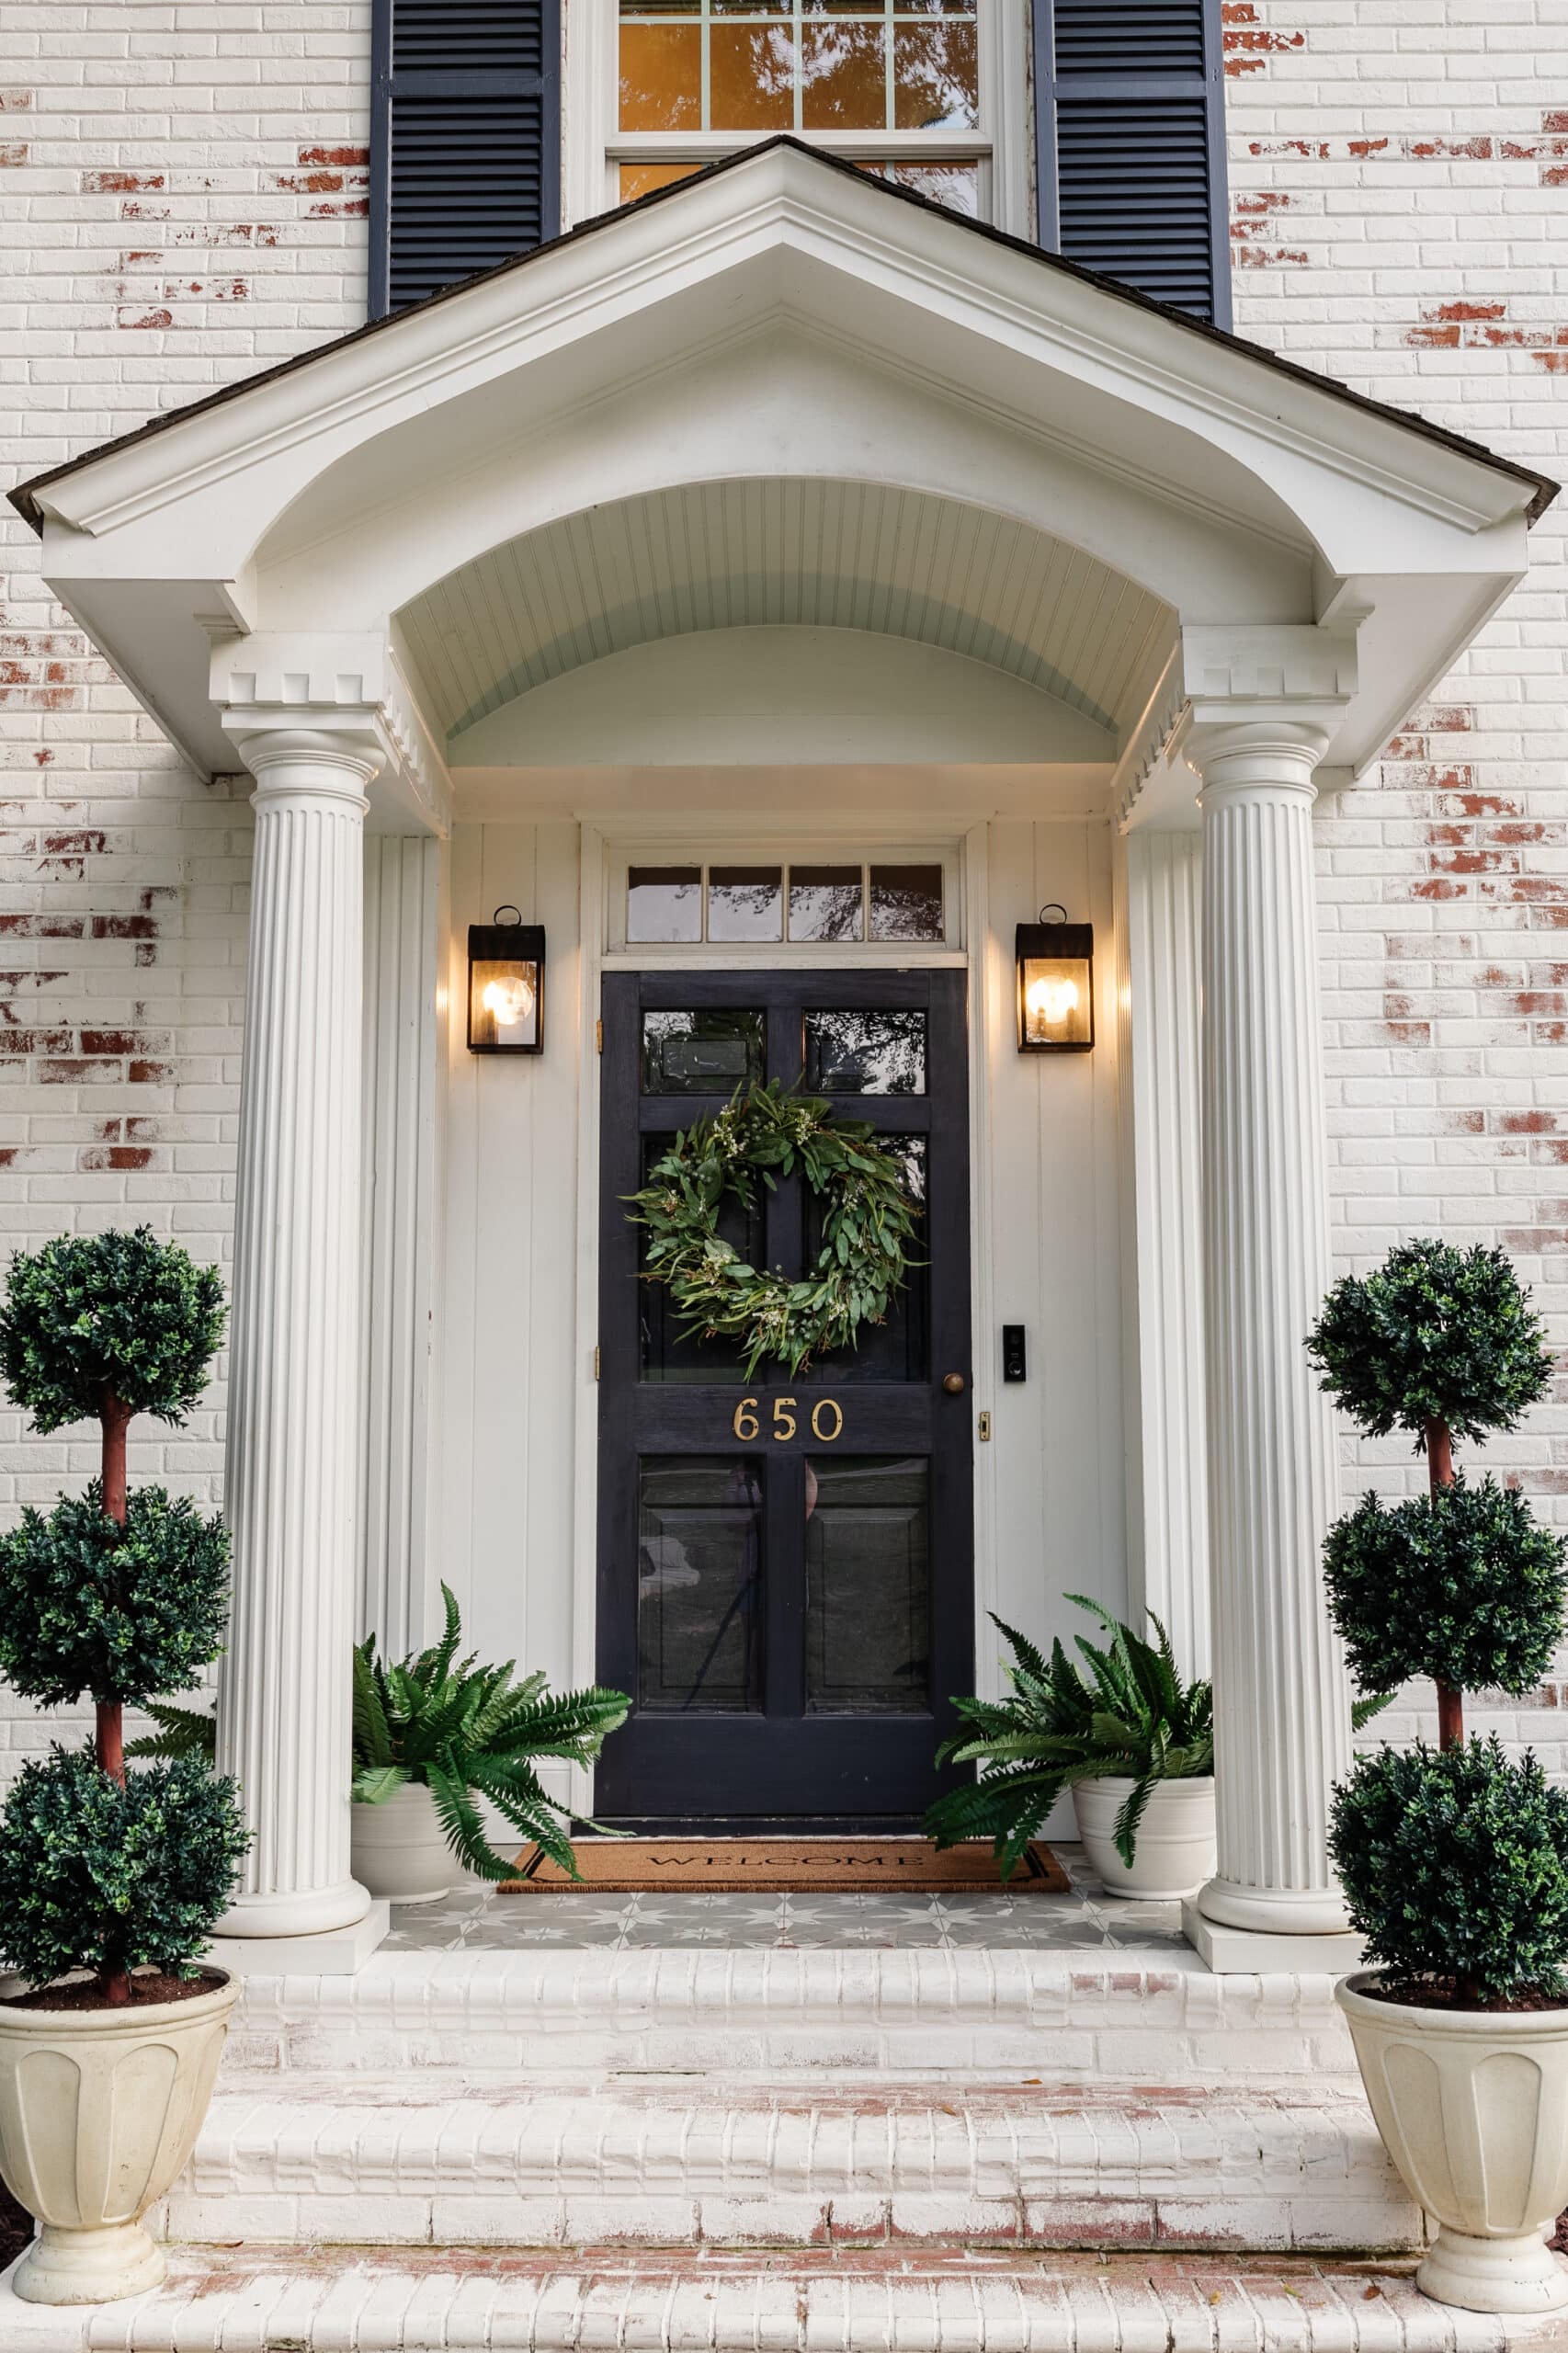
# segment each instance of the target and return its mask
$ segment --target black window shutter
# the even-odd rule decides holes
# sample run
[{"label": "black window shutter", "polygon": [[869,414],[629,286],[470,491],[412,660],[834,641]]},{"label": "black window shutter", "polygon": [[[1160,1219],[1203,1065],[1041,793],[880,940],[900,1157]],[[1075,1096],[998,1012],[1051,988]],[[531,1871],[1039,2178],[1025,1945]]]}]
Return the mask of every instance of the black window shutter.
[{"label": "black window shutter", "polygon": [[1049,249],[1221,327],[1230,324],[1229,232],[1224,161],[1223,72],[1220,0],[1035,0],[1034,22],[1040,239]]},{"label": "black window shutter", "polygon": [[559,227],[560,51],[558,0],[373,0],[369,313],[374,318],[402,309],[463,278],[517,256],[553,235]]}]

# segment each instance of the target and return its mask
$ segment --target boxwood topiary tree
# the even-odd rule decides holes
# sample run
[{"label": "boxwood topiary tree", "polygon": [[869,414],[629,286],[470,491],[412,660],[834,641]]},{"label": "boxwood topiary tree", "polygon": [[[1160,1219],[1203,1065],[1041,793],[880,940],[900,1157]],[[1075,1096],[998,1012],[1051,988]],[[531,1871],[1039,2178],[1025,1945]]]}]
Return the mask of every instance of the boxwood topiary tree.
[{"label": "boxwood topiary tree", "polygon": [[1452,1440],[1510,1428],[1547,1388],[1552,1367],[1540,1325],[1504,1252],[1417,1241],[1396,1248],[1375,1273],[1336,1284],[1307,1344],[1326,1391],[1370,1435],[1407,1430],[1428,1461],[1428,1494],[1387,1506],[1371,1493],[1331,1530],[1325,1544],[1325,1592],[1358,1684],[1381,1692],[1418,1676],[1437,1684],[1440,1745],[1361,1757],[1335,1795],[1330,1848],[1355,1923],[1398,1992],[1469,2007],[1562,1996],[1568,1944],[1568,1796],[1549,1787],[1533,1756],[1511,1764],[1496,1740],[1463,1739],[1462,1689],[1483,1684],[1522,1695],[1541,1677],[1558,1640],[1565,1597],[1564,1541],[1536,1524],[1523,1497],[1487,1476],[1473,1486],[1454,1472]]},{"label": "boxwood topiary tree", "polygon": [[1330,1534],[1325,1553],[1327,1595],[1358,1678],[1384,1690],[1412,1676],[1428,1676],[1437,1687],[1440,1746],[1462,1741],[1462,1685],[1483,1680],[1520,1693],[1538,1678],[1555,1641],[1563,1602],[1562,1545],[1535,1527],[1521,1498],[1504,1495],[1489,1479],[1473,1493],[1455,1478],[1452,1440],[1514,1429],[1523,1411],[1546,1393],[1553,1365],[1540,1324],[1504,1251],[1477,1246],[1465,1253],[1435,1241],[1418,1240],[1395,1247],[1372,1275],[1345,1278],[1332,1289],[1306,1345],[1326,1392],[1370,1436],[1406,1430],[1427,1459],[1429,1493],[1423,1503],[1385,1509],[1373,1494]]},{"label": "boxwood topiary tree", "polygon": [[89,1750],[61,1748],[24,1768],[6,1805],[0,1846],[0,1951],[36,1985],[82,1965],[95,1968],[106,2005],[131,1999],[130,1970],[149,1961],[168,1969],[186,1962],[223,1907],[244,1842],[232,1783],[213,1779],[204,1758],[183,1758],[127,1779],[123,1738],[124,1705],[193,1686],[221,1648],[227,1607],[228,1538],[222,1523],[157,1488],[126,1490],[126,1436],[132,1415],[142,1411],[177,1426],[199,1398],[225,1321],[221,1279],[142,1230],[61,1239],[13,1257],[0,1320],[0,1376],[42,1433],[92,1416],[103,1428],[101,1475],[80,1498],[62,1496],[47,1518],[32,1508],[0,1543],[0,1668],[20,1693],[52,1706],[92,1695],[97,1733]]}]

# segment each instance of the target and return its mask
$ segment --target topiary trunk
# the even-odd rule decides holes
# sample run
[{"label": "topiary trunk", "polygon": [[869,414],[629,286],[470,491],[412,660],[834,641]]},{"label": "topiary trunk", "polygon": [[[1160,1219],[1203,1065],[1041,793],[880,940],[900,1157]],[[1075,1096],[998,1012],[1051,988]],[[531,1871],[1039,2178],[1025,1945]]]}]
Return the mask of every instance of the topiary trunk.
[{"label": "topiary trunk", "polygon": [[[106,1392],[101,1411],[102,1438],[101,1484],[104,1513],[123,1528],[127,1514],[127,1435],[132,1410],[110,1392]],[[125,1782],[123,1703],[118,1699],[98,1699],[96,1703],[96,1756],[99,1768],[123,1788]],[[100,1971],[100,1987],[106,2006],[129,2005],[131,1992],[129,1971],[123,1964],[108,1964]]]},{"label": "topiary trunk", "polygon": [[[1435,1496],[1440,1489],[1453,1486],[1455,1481],[1450,1433],[1447,1423],[1438,1418],[1428,1418],[1426,1434],[1430,1493]],[[1462,1697],[1460,1690],[1438,1677],[1436,1682],[1438,1719],[1438,1748],[1447,1749],[1461,1746],[1464,1739]]]}]

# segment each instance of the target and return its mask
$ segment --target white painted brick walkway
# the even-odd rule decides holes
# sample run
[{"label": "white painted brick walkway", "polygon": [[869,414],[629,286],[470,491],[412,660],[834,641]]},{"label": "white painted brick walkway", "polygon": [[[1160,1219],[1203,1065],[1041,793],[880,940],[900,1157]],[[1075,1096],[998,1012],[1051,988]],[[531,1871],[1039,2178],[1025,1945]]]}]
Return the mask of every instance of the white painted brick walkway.
[{"label": "white painted brick walkway", "polygon": [[1551,2341],[1539,2331],[1444,2310],[1417,2295],[1402,2270],[1267,2259],[994,2258],[957,2247],[868,2262],[822,2256],[665,2264],[581,2249],[567,2261],[436,2254],[424,2266],[410,2258],[318,2257],[234,2250],[176,2254],[167,2287],[126,2307],[52,2312],[20,2304],[0,2282],[0,2342],[8,2353],[1493,2353]]}]

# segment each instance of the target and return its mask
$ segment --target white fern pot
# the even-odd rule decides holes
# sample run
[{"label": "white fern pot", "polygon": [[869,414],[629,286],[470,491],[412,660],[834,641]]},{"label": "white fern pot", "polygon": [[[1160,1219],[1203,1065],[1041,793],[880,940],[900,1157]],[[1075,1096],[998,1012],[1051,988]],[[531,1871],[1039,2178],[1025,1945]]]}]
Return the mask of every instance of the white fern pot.
[{"label": "white fern pot", "polygon": [[1135,1784],[1131,1779],[1112,1777],[1074,1780],[1071,1788],[1079,1833],[1088,1860],[1110,1895],[1148,1900],[1174,1900],[1191,1895],[1214,1875],[1217,1866],[1214,1784],[1211,1776],[1158,1781],[1153,1789],[1135,1836],[1133,1865],[1124,1864],[1114,1844],[1114,1821]]},{"label": "white fern pot", "polygon": [[1414,2006],[1371,1999],[1363,1989],[1379,1982],[1378,1972],[1363,1972],[1340,1982],[1335,1992],[1348,2023],[1369,2104],[1389,2154],[1412,2195],[1439,2226],[1415,2277],[1419,2287],[1436,2300],[1472,2311],[1540,2314],[1568,2307],[1568,2268],[1543,2244],[1547,2229],[1568,2202],[1568,2007],[1540,2011],[1468,2012]]},{"label": "white fern pot", "polygon": [[0,2006],[0,2171],[13,2194],[42,2225],[12,2278],[18,2297],[44,2304],[92,2304],[139,2294],[163,2279],[165,2258],[142,2223],[146,2209],[165,2194],[188,2160],[207,2109],[239,1981],[213,1971],[213,1990],[185,2000],[131,2007],[55,2012]]},{"label": "white fern pot", "polygon": [[458,1870],[426,1786],[411,1782],[399,1787],[391,1797],[378,1803],[356,1802],[351,1808],[351,1866],[354,1876],[371,1896],[403,1904],[434,1902],[449,1893]]}]

